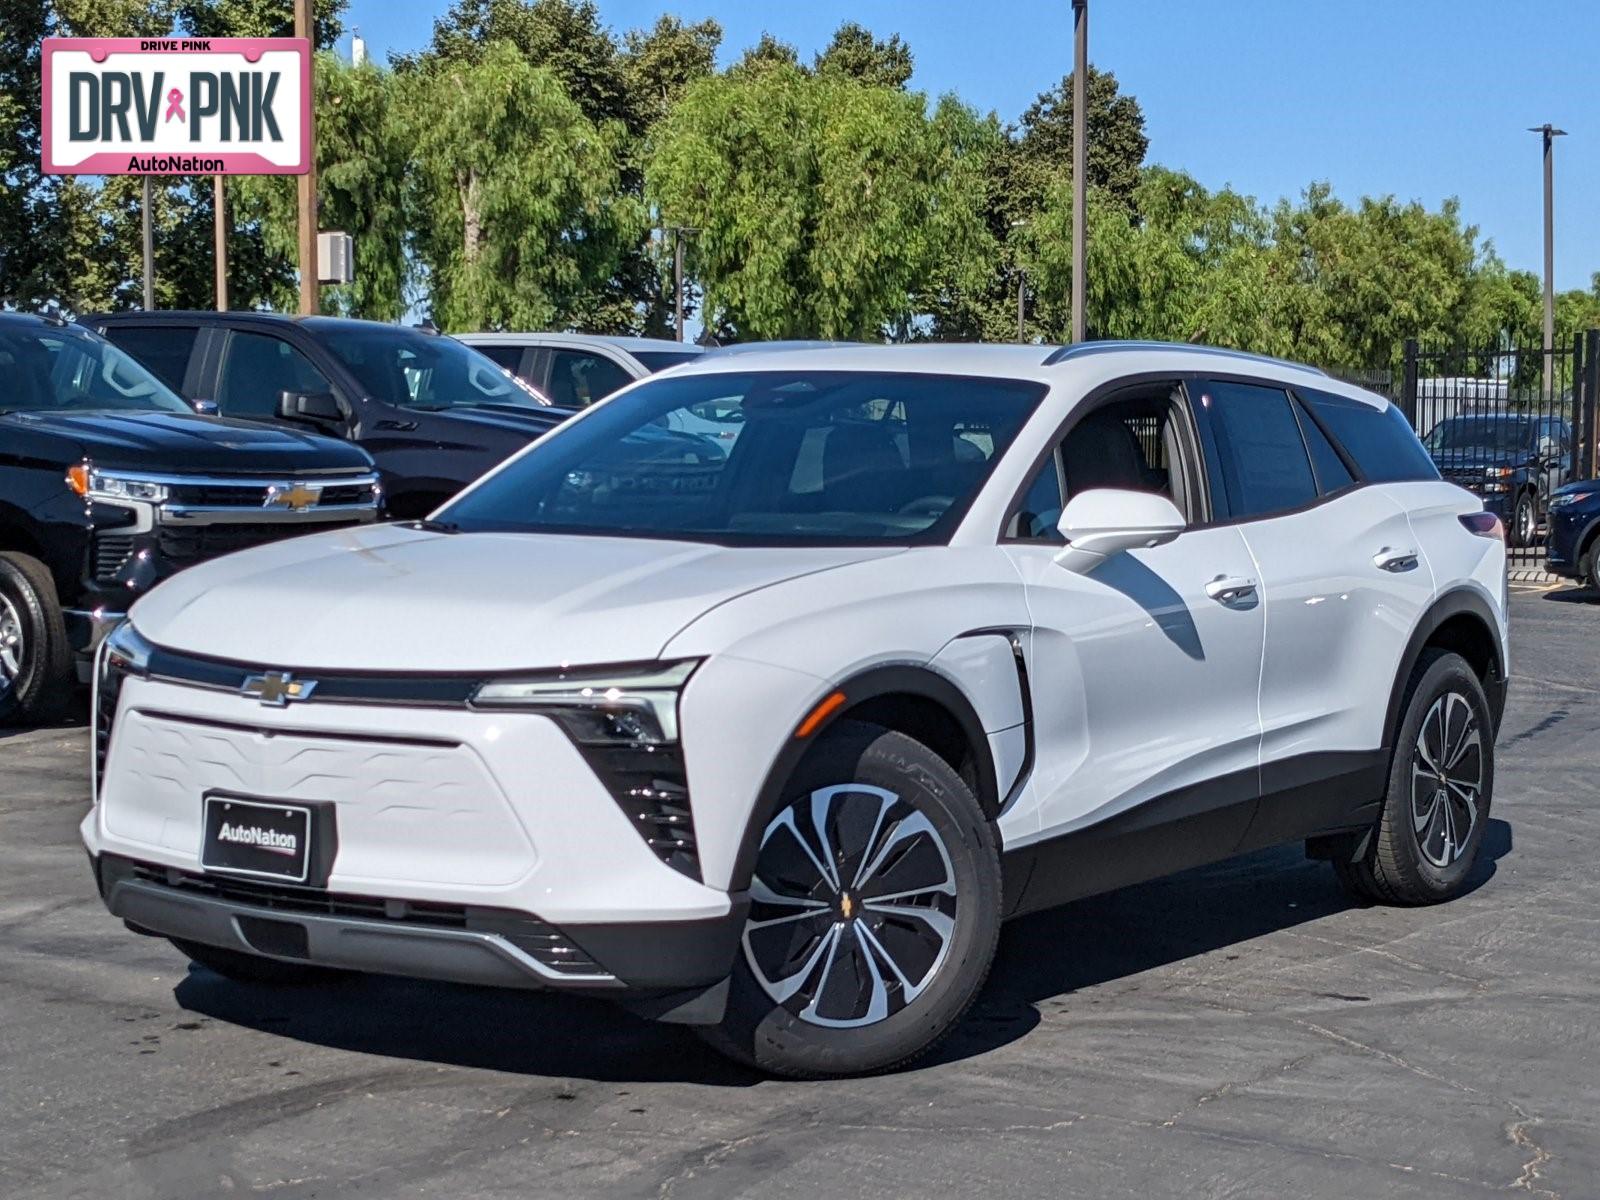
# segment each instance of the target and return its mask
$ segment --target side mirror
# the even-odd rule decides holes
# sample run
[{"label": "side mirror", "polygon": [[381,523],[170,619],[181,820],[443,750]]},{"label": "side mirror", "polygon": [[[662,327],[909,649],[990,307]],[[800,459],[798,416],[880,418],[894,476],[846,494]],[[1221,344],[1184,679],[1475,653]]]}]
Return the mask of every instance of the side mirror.
[{"label": "side mirror", "polygon": [[1165,497],[1151,493],[1120,489],[1092,489],[1076,495],[1068,502],[1057,525],[1058,530],[1069,544],[1054,556],[1058,565],[1076,573],[1087,573],[1119,552],[1156,546],[1173,541],[1186,529],[1186,520],[1172,502]]},{"label": "side mirror", "polygon": [[195,398],[189,402],[192,409],[198,415],[212,417],[220,415],[220,406],[216,400]]},{"label": "side mirror", "polygon": [[290,420],[337,423],[344,419],[344,414],[337,400],[331,393],[323,392],[304,393],[285,390],[279,393],[278,415],[284,419]]}]

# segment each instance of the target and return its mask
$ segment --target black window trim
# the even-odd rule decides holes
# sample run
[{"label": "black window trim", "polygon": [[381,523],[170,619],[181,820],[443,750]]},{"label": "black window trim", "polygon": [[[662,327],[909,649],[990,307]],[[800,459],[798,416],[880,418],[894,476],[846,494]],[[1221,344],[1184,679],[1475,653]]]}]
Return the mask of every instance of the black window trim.
[{"label": "black window trim", "polygon": [[1202,435],[1187,384],[1203,376],[1193,373],[1150,371],[1123,376],[1099,385],[1074,404],[1040,451],[1035,454],[1004,512],[997,539],[998,545],[1059,545],[1046,537],[1017,536],[1008,533],[1036,476],[1050,457],[1055,456],[1058,483],[1065,503],[1065,479],[1059,452],[1062,443],[1075,426],[1092,413],[1117,401],[1122,393],[1143,390],[1154,384],[1169,384],[1177,393],[1177,407],[1184,420],[1185,458],[1201,460],[1184,462],[1188,485],[1186,491],[1194,497],[1195,508],[1204,520],[1191,520],[1185,531],[1210,527],[1212,511],[1210,480],[1203,461]]}]

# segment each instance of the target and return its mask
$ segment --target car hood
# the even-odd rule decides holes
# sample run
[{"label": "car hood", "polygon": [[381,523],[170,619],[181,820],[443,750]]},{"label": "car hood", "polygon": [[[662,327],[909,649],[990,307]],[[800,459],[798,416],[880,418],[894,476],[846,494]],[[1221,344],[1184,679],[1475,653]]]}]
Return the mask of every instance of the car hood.
[{"label": "car hood", "polygon": [[298,472],[370,468],[372,459],[360,448],[331,437],[252,422],[182,413],[105,411],[99,412],[16,412],[0,418],[0,424],[13,423],[37,433],[53,436],[78,447],[75,454],[101,467],[129,470],[220,474],[293,474]]},{"label": "car hood", "polygon": [[428,416],[445,419],[456,424],[464,430],[489,430],[518,437],[524,441],[533,440],[576,414],[576,410],[551,406],[520,408],[458,405],[435,412],[430,412]]},{"label": "car hood", "polygon": [[380,525],[292,539],[200,564],[163,583],[135,605],[130,616],[145,638],[169,649],[274,668],[428,672],[488,672],[655,659],[675,634],[707,611],[738,596],[800,576],[902,551],[895,548],[728,548],[676,541],[494,533],[440,534],[406,525]]}]

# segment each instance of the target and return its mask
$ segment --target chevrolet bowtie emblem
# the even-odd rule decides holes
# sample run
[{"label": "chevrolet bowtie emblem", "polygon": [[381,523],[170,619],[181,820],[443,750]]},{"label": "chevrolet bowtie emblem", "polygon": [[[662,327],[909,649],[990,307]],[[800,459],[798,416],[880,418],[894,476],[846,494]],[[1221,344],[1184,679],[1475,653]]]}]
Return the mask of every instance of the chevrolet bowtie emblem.
[{"label": "chevrolet bowtie emblem", "polygon": [[322,490],[320,486],[314,487],[299,483],[286,487],[275,485],[269,487],[262,506],[269,508],[283,508],[297,512],[315,506],[321,499]]},{"label": "chevrolet bowtie emblem", "polygon": [[265,674],[247,678],[241,688],[241,695],[258,699],[264,705],[283,707],[289,703],[308,699],[316,687],[316,680],[296,680],[290,672],[269,672]]}]

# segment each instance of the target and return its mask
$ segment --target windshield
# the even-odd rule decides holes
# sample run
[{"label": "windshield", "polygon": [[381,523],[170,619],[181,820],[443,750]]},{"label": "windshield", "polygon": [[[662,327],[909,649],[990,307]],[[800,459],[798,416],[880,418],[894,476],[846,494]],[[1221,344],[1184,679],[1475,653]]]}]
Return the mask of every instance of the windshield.
[{"label": "windshield", "polygon": [[635,350],[630,352],[649,372],[656,373],[671,367],[694,361],[703,356],[701,351],[671,351]]},{"label": "windshield", "polygon": [[1488,414],[1479,416],[1450,418],[1434,427],[1425,440],[1426,447],[1434,457],[1462,454],[1502,454],[1531,450],[1533,444],[1534,422],[1528,418],[1506,414]]},{"label": "windshield", "polygon": [[744,372],[669,376],[643,383],[560,430],[437,514],[440,523],[466,530],[539,531],[683,539],[745,545],[925,544],[947,540],[996,463],[1044,393],[1043,385],[1028,382],[917,374],[850,372]]},{"label": "windshield", "polygon": [[0,414],[15,412],[97,411],[171,412],[192,414],[193,409],[132,358],[104,340],[71,328],[0,328]]},{"label": "windshield", "polygon": [[347,366],[373,398],[389,404],[425,410],[439,410],[456,406],[539,408],[549,403],[532,387],[475,350],[454,339],[397,327],[349,325],[341,327],[325,339],[326,346]]}]

